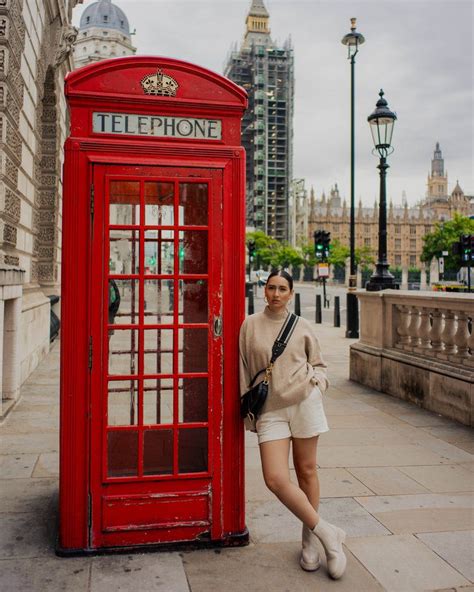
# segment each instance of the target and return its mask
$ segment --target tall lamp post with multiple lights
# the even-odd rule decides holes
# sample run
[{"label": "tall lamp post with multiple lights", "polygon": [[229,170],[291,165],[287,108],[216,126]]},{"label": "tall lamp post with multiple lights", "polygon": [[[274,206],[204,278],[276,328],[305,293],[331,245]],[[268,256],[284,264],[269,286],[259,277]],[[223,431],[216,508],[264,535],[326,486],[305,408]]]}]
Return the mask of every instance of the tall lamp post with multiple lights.
[{"label": "tall lamp post with multiple lights", "polygon": [[355,293],[357,286],[357,280],[355,258],[355,135],[354,126],[355,92],[354,84],[355,64],[355,56],[357,55],[360,45],[365,42],[364,36],[356,31],[356,18],[351,18],[351,32],[343,36],[342,43],[348,47],[348,56],[351,66],[351,188],[350,211],[350,273],[347,296],[347,322],[346,337],[351,338],[358,338],[359,334],[358,305],[357,297]]},{"label": "tall lamp post with multiple lights", "polygon": [[368,118],[374,143],[374,148],[373,153],[379,156],[380,161],[378,167],[380,174],[379,230],[378,259],[375,272],[371,277],[366,286],[367,291],[377,291],[392,288],[394,289],[398,287],[393,276],[389,270],[389,264],[387,258],[387,220],[386,197],[386,172],[389,167],[386,161],[388,155],[393,154],[393,148],[391,145],[392,136],[395,122],[397,118],[396,114],[389,109],[387,101],[384,98],[384,92],[380,89],[379,98],[376,104],[376,108]]}]

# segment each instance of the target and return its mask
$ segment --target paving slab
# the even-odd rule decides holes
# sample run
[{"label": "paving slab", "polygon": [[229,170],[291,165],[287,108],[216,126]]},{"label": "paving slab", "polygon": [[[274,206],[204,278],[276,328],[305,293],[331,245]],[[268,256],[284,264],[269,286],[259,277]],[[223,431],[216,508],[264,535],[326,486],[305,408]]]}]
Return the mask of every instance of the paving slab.
[{"label": "paving slab", "polygon": [[4,479],[0,480],[1,501],[0,506],[0,513],[12,513],[35,512],[42,513],[50,511],[52,502],[57,494],[58,488],[58,484],[57,479],[20,479]]},{"label": "paving slab", "polygon": [[469,585],[469,581],[421,542],[411,535],[358,538],[347,539],[346,545],[350,550],[372,574],[387,592],[424,592],[441,588]]},{"label": "paving slab", "polygon": [[474,430],[466,426],[456,425],[455,426],[445,427],[444,426],[423,428],[423,431],[425,431],[431,435],[450,443],[465,442],[474,442]]},{"label": "paving slab", "polygon": [[0,559],[10,558],[23,558],[50,557],[54,555],[53,549],[54,545],[54,536],[51,531],[51,523],[55,520],[50,520],[47,514],[40,515],[36,512],[32,513],[17,514],[0,513]]},{"label": "paving slab", "polygon": [[322,448],[324,445],[324,454],[320,449],[319,459],[318,461],[321,467],[354,467],[389,466],[426,465],[431,465],[449,463],[448,459],[425,448],[419,445],[402,444],[398,445],[392,445],[385,447],[380,445],[350,446],[325,446],[322,441]]},{"label": "paving slab", "polygon": [[436,493],[449,492],[465,492],[474,491],[474,474],[471,472],[457,465],[444,465],[438,466],[399,467],[401,471],[431,491]]},{"label": "paving slab", "polygon": [[38,454],[5,454],[0,456],[0,474],[2,479],[29,478],[32,474],[33,470],[38,458]]},{"label": "paving slab", "polygon": [[400,443],[400,437],[395,430],[385,427],[372,427],[371,429],[355,427],[339,428],[331,427],[330,431],[324,434],[324,438],[321,438],[321,446],[349,445],[354,446],[374,445],[384,441],[384,445],[392,444],[396,445]]},{"label": "paving slab", "polygon": [[415,494],[420,493],[428,493],[427,489],[395,467],[351,467],[349,470],[357,479],[363,483],[377,495]]},{"label": "paving slab", "polygon": [[458,532],[424,533],[417,534],[417,538],[422,541],[431,549],[456,569],[466,578],[472,582],[474,578],[474,530]]},{"label": "paving slab", "polygon": [[58,451],[59,449],[59,436],[57,432],[47,433],[40,432],[21,434],[4,434],[1,439],[2,452],[9,454],[18,453],[34,453]]},{"label": "paving slab", "polygon": [[234,592],[310,592],[314,591],[323,592],[331,591],[346,592],[383,592],[383,588],[350,552],[346,551],[348,562],[345,576],[336,582],[330,579],[327,574],[324,557],[320,569],[315,572],[306,572],[299,567],[300,543],[261,543],[242,548],[198,551],[183,554],[183,563],[192,592],[220,592],[226,590]]},{"label": "paving slab", "polygon": [[468,441],[470,442],[466,442],[462,441],[464,442],[456,442],[455,445],[465,451],[473,455],[474,455],[474,442]]},{"label": "paving slab", "polygon": [[51,410],[31,414],[26,412],[21,412],[15,413],[9,421],[2,426],[2,434],[25,434],[38,432],[43,433],[54,432],[58,432],[59,428],[59,417],[51,416]]},{"label": "paving slab", "polygon": [[328,423],[330,428],[351,428],[364,427],[368,428],[389,426],[396,425],[403,425],[403,422],[386,414],[381,413],[379,414],[358,414],[354,413],[349,415],[332,415],[328,412],[327,415]]},{"label": "paving slab", "polygon": [[362,498],[357,498],[357,501],[388,529],[393,533],[399,534],[425,532],[436,532],[458,530],[469,530],[474,528],[473,498],[469,496],[456,495],[452,496],[433,495],[389,496],[377,496]]},{"label": "paving slab", "polygon": [[[374,493],[362,483],[347,470],[340,468],[322,468],[318,470],[321,495],[326,498],[341,497],[349,497],[361,495],[370,495]],[[296,476],[292,470],[291,472],[293,480],[297,482]]]},{"label": "paving slab", "polygon": [[331,499],[321,498],[320,510],[321,516],[328,521],[337,525],[344,529],[349,537],[362,536],[368,536],[389,535],[390,531],[386,529],[383,525],[352,498],[333,498]]},{"label": "paving slab", "polygon": [[249,468],[247,467],[245,471],[245,499],[248,501],[265,501],[274,500],[275,498],[274,494],[266,487],[263,477],[261,468]]},{"label": "paving slab", "polygon": [[0,560],[1,582],[2,592],[40,592],[47,591],[54,592],[58,591],[65,592],[89,592],[90,568],[90,559],[80,558],[73,558],[63,559],[53,557],[49,558],[36,558],[26,561],[22,559]]},{"label": "paving slab", "polygon": [[59,478],[59,453],[44,453],[39,455],[38,459],[33,472],[32,477],[37,478],[52,478],[56,477]]},{"label": "paving slab", "polygon": [[188,592],[190,591],[179,553],[154,553],[152,554],[139,554],[93,557],[91,567],[90,592],[119,591],[126,592],[160,590],[168,592]]}]

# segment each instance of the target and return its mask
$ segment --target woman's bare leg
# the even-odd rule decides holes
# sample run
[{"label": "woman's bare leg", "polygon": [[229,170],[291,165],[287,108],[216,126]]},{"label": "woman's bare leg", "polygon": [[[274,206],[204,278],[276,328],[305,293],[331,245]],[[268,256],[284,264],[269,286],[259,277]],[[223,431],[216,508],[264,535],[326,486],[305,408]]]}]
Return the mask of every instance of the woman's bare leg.
[{"label": "woman's bare leg", "polygon": [[319,520],[319,516],[304,491],[290,480],[289,463],[288,465],[290,442],[290,438],[271,441],[260,444],[260,452],[264,479],[267,486],[289,510],[307,526],[311,529],[315,527]]},{"label": "woman's bare leg", "polygon": [[317,447],[319,436],[308,438],[293,438],[292,444],[293,452],[293,461],[299,486],[303,490],[314,509],[318,512],[320,499],[320,488],[317,470]]}]

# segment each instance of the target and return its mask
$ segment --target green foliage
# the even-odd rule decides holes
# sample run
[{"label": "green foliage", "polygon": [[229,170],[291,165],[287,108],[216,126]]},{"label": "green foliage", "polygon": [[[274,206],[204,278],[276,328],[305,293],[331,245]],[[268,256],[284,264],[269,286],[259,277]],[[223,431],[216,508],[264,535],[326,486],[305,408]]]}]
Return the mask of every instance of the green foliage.
[{"label": "green foliage", "polygon": [[281,244],[277,250],[272,264],[276,267],[280,267],[285,268],[290,266],[297,267],[301,266],[304,260],[300,252],[288,244]]},{"label": "green foliage", "polygon": [[350,251],[349,247],[341,244],[340,240],[336,238],[337,239],[332,240],[330,247],[330,251],[329,255],[328,260],[330,264],[336,267],[344,268],[346,263],[347,258],[350,256]]},{"label": "green foliage", "polygon": [[302,253],[290,245],[285,243],[281,243],[275,239],[271,238],[262,231],[247,233],[246,238],[247,244],[252,240],[255,244],[255,253],[254,268],[258,268],[262,264],[273,267],[280,267],[284,268],[292,266],[297,267],[301,266],[304,261]]},{"label": "green foliage", "polygon": [[363,270],[367,270],[371,268],[375,265],[375,258],[372,253],[371,247],[363,245],[363,247],[359,247],[355,249],[355,259],[356,265],[360,265]]},{"label": "green foliage", "polygon": [[436,223],[434,231],[428,234],[423,237],[424,244],[421,257],[422,262],[430,263],[433,257],[440,257],[443,251],[448,251],[449,255],[444,258],[445,266],[445,270],[458,270],[460,266],[459,258],[452,255],[451,252],[453,243],[458,242],[461,234],[474,234],[474,220],[456,213],[455,212],[453,219],[442,223]]},{"label": "green foliage", "polygon": [[312,268],[316,263],[314,248],[314,244],[310,242],[307,242],[301,245],[301,250],[304,266]]}]

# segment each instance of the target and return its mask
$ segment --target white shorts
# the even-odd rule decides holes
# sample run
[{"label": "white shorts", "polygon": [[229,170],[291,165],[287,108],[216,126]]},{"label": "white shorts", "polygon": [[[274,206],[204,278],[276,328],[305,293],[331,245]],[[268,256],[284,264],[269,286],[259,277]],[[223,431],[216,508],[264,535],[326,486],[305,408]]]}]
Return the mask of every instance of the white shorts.
[{"label": "white shorts", "polygon": [[299,403],[280,409],[263,413],[256,422],[256,428],[259,445],[263,442],[288,438],[308,438],[313,437],[325,432],[329,431],[327,420],[324,410],[322,400],[323,396],[319,387],[315,387],[306,399]]}]

